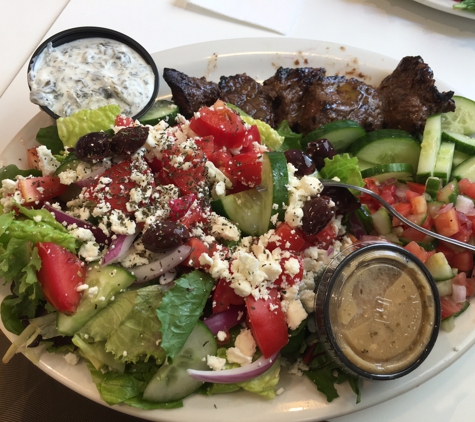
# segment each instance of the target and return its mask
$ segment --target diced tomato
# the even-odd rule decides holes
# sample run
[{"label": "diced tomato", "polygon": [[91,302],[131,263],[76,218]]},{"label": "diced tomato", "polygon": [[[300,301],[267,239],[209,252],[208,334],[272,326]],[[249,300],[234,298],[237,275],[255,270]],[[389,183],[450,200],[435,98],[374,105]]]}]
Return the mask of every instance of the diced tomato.
[{"label": "diced tomato", "polygon": [[121,114],[122,115],[118,115],[115,120],[115,126],[122,127],[127,127],[134,126],[135,124],[134,120],[132,118]]},{"label": "diced tomato", "polygon": [[390,205],[395,204],[396,200],[395,196],[396,188],[394,184],[390,184],[392,185],[386,185],[382,187],[380,191],[380,195],[384,200],[390,204]]},{"label": "diced tomato", "polygon": [[247,128],[246,132],[241,151],[241,153],[249,152],[253,150],[253,148],[252,143],[256,142],[261,145],[261,139],[259,131],[257,125],[253,125],[248,129]]},{"label": "diced tomato", "polygon": [[76,255],[64,248],[51,242],[42,242],[36,244],[41,262],[41,269],[36,273],[44,295],[46,299],[54,308],[60,312],[71,314],[76,312],[78,306],[81,298],[81,293],[77,291],[77,287],[85,281],[86,273],[86,267]]},{"label": "diced tomato", "polygon": [[197,135],[202,137],[210,135],[214,137],[215,145],[219,147],[223,146],[234,149],[243,146],[246,133],[242,120],[237,113],[227,107],[224,102],[218,100],[211,108],[207,107],[202,107],[196,116],[191,119],[190,123],[190,127]]},{"label": "diced tomato", "polygon": [[253,188],[261,183],[262,161],[258,161],[259,154],[255,152],[249,152],[247,153],[235,155],[232,159],[232,163],[230,171],[233,180],[236,180],[244,185]]},{"label": "diced tomato", "polygon": [[450,262],[451,259],[456,252],[444,242],[439,242],[436,248],[437,253],[438,252],[442,252],[445,256],[448,262]]},{"label": "diced tomato", "polygon": [[[295,254],[291,256],[286,258],[282,258],[280,261],[280,265],[282,270],[282,272],[278,278],[274,282],[277,286],[285,288],[296,284],[302,280],[304,270],[303,265],[303,261],[301,257]],[[298,263],[298,270],[294,275],[290,274],[286,265],[289,265],[291,258]]]},{"label": "diced tomato", "polygon": [[436,217],[434,221],[437,233],[450,237],[456,233],[459,232],[460,228],[459,219],[455,208],[451,208],[451,209],[445,212],[441,213]]},{"label": "diced tomato", "polygon": [[413,182],[408,181],[406,184],[408,186],[410,190],[417,193],[421,195],[424,193],[425,193],[425,186],[426,185]]},{"label": "diced tomato", "polygon": [[195,139],[195,142],[198,147],[202,150],[205,156],[209,159],[216,151],[215,145],[214,142],[214,138],[211,136],[200,137]]},{"label": "diced tomato", "polygon": [[219,279],[213,294],[213,305],[212,310],[213,314],[221,312],[229,309],[233,305],[244,305],[245,303],[244,298],[236,294],[234,290],[231,286],[231,282],[225,279]]},{"label": "diced tomato", "polygon": [[426,198],[422,195],[421,195],[410,198],[410,202],[412,209],[412,213],[414,214],[418,214],[427,213],[427,203]]},{"label": "diced tomato", "polygon": [[468,278],[465,272],[462,271],[457,274],[452,280],[452,284],[456,284],[461,285],[466,287],[467,297],[471,297],[475,295],[475,277],[472,277]]},{"label": "diced tomato", "polygon": [[432,229],[433,223],[433,218],[429,215],[428,214],[421,225],[421,227],[422,227],[428,230]]},{"label": "diced tomato", "polygon": [[271,251],[272,251],[278,247],[284,250],[296,251],[300,251],[304,249],[306,242],[304,234],[300,229],[291,227],[286,223],[280,223],[275,230],[275,236],[277,236],[281,239],[279,240],[269,242],[266,248]]},{"label": "diced tomato", "polygon": [[44,177],[25,178],[18,181],[18,188],[25,200],[26,204],[34,203],[38,201],[43,201],[51,199],[65,192],[67,186],[60,183],[60,179],[58,177],[46,176]]},{"label": "diced tomato", "polygon": [[205,213],[200,205],[196,201],[188,210],[184,216],[179,220],[180,223],[189,229],[199,223],[204,223],[207,221]]},{"label": "diced tomato", "polygon": [[[161,177],[166,180],[170,180],[174,185],[178,187],[183,194],[197,193],[202,185],[206,176],[205,159],[203,151],[198,149],[182,151],[178,146],[174,146],[169,149],[165,150],[162,157],[163,167]],[[181,164],[177,165],[177,157],[180,157]]]},{"label": "diced tomato", "polygon": [[186,244],[192,248],[191,252],[186,261],[183,265],[190,267],[197,268],[203,268],[203,266],[200,262],[200,256],[204,253],[208,253],[209,249],[207,245],[203,242],[197,238],[192,237]]},{"label": "diced tomato", "polygon": [[403,216],[406,217],[412,213],[412,205],[409,203],[404,202],[400,202],[393,205],[393,208]]},{"label": "diced tomato", "polygon": [[32,147],[34,148],[29,148],[27,151],[27,159],[28,167],[32,169],[39,169],[39,161],[37,149],[36,147]]},{"label": "diced tomato", "polygon": [[423,233],[411,227],[408,227],[403,230],[401,237],[408,240],[412,241],[419,242],[423,241],[426,237],[427,236]]},{"label": "diced tomato", "polygon": [[156,157],[150,158],[150,159],[146,157],[146,159],[147,163],[154,174],[156,174],[160,172],[163,168],[163,164],[161,160],[160,160]]},{"label": "diced tomato", "polygon": [[466,178],[462,179],[458,182],[458,184],[461,193],[466,195],[472,198],[473,199],[475,199],[475,183],[471,182]]},{"label": "diced tomato", "polygon": [[406,197],[409,201],[413,198],[420,196],[422,194],[413,191],[409,189],[405,192],[406,196]]},{"label": "diced tomato", "polygon": [[462,309],[463,303],[455,303],[449,296],[445,296],[440,298],[441,306],[441,318],[443,319],[448,317],[458,312]]},{"label": "diced tomato", "polygon": [[246,301],[246,307],[248,314],[248,320],[253,335],[260,350],[266,359],[282,349],[288,343],[288,333],[285,315],[282,310],[280,300],[276,289],[271,289],[267,300],[260,298],[256,300],[252,295],[247,296]]},{"label": "diced tomato", "polygon": [[110,205],[112,209],[121,211],[125,214],[132,214],[127,209],[127,203],[130,199],[129,193],[132,188],[136,187],[136,183],[131,178],[131,164],[129,160],[126,160],[113,166],[105,171],[101,176],[112,179],[111,183],[107,185],[107,190],[100,181],[100,179],[89,186],[84,193],[84,197],[96,203],[104,201]]},{"label": "diced tomato", "polygon": [[336,228],[330,223],[328,225],[315,235],[309,235],[305,234],[305,238],[308,243],[312,246],[318,246],[323,249],[327,250],[334,242],[337,236]]},{"label": "diced tomato", "polygon": [[460,271],[471,271],[474,265],[473,252],[467,250],[458,253],[454,253],[451,257],[447,259],[451,267],[457,268]]},{"label": "diced tomato", "polygon": [[404,248],[410,252],[418,258],[421,262],[425,263],[429,256],[430,256],[428,252],[418,244],[414,241],[409,242]]},{"label": "diced tomato", "polygon": [[196,199],[196,194],[189,194],[175,199],[171,199],[168,204],[170,209],[170,218],[172,221],[176,221],[184,217]]}]

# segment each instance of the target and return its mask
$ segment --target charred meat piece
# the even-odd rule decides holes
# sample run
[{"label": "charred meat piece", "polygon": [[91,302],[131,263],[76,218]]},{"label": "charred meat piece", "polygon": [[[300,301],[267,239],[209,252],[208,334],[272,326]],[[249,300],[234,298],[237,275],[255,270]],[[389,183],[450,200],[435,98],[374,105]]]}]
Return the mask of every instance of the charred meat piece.
[{"label": "charred meat piece", "polygon": [[299,121],[292,127],[295,131],[305,134],[322,125],[334,121],[347,119],[357,121],[367,132],[381,128],[383,123],[382,103],[376,90],[363,82],[353,78],[348,79],[343,76],[331,76],[329,77],[322,77],[315,81],[307,90],[301,101],[301,112]]},{"label": "charred meat piece", "polygon": [[326,72],[324,68],[297,68],[293,69],[280,67],[274,75],[262,83],[273,100],[273,105],[275,116],[275,125],[278,126],[283,120],[287,120],[291,128],[295,127],[300,120],[303,109],[303,105],[302,100],[308,89],[315,81],[324,76]]},{"label": "charred meat piece", "polygon": [[164,68],[163,77],[169,86],[172,92],[172,99],[179,108],[181,114],[188,119],[192,117],[194,112],[198,111],[201,106],[212,106],[219,97],[219,90],[217,84],[213,82],[207,81],[205,77],[198,78],[189,76],[174,69]]},{"label": "charred meat piece", "polygon": [[378,88],[378,92],[382,99],[383,103],[384,127],[405,130],[415,135],[422,133],[425,126],[426,119],[431,115],[455,110],[455,104],[452,98],[453,92],[439,92],[435,85],[432,71],[419,55],[412,57],[404,57],[392,74],[385,78]]},{"label": "charred meat piece", "polygon": [[252,117],[264,121],[273,127],[274,121],[274,116],[272,108],[272,103],[270,98],[266,93],[266,89],[251,77],[245,74],[239,74],[231,77],[221,76],[219,84],[220,95],[220,99],[228,103],[235,105]]}]

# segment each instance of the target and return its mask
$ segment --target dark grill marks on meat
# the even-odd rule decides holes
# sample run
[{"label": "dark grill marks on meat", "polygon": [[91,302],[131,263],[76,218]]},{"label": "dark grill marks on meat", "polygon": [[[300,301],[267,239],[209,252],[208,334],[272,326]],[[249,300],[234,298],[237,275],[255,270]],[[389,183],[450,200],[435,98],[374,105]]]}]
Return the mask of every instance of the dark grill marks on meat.
[{"label": "dark grill marks on meat", "polygon": [[352,120],[357,122],[367,131],[379,129],[383,126],[382,104],[378,94],[374,88],[354,78],[348,79],[343,76],[332,76],[328,77],[322,77],[315,81],[307,90],[301,101],[302,109],[300,120],[293,126],[294,130],[305,134],[322,125],[331,122],[341,120]]},{"label": "dark grill marks on meat", "polygon": [[267,93],[267,89],[245,73],[232,76],[221,76],[219,84],[220,95],[220,99],[225,102],[230,103],[238,107],[252,117],[263,121],[274,127],[274,114],[272,108],[272,103],[271,99]]},{"label": "dark grill marks on meat", "polygon": [[267,89],[269,94],[273,100],[273,105],[275,116],[275,125],[278,126],[283,120],[287,120],[290,126],[293,127],[300,121],[304,105],[302,101],[308,88],[313,85],[315,81],[324,76],[326,72],[324,68],[297,68],[293,69],[280,67],[274,75],[262,83]]},{"label": "dark grill marks on meat", "polygon": [[420,56],[409,56],[402,59],[393,73],[384,79],[378,88],[378,92],[383,102],[384,127],[405,130],[415,135],[422,133],[427,118],[431,115],[455,110],[455,104],[452,98],[453,92],[439,92],[435,85],[432,71]]},{"label": "dark grill marks on meat", "polygon": [[189,76],[174,69],[164,68],[163,77],[169,86],[172,92],[172,99],[179,108],[181,114],[188,119],[192,117],[194,112],[199,110],[200,107],[213,105],[219,97],[219,90],[216,83],[207,81],[205,77],[198,78]]}]

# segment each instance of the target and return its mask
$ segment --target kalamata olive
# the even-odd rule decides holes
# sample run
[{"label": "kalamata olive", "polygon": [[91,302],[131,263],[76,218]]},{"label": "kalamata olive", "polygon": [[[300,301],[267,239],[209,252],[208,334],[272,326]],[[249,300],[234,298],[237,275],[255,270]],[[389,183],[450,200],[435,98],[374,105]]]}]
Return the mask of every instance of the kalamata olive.
[{"label": "kalamata olive", "polygon": [[322,138],[308,143],[306,149],[305,153],[313,162],[318,170],[320,170],[325,166],[324,159],[327,158],[332,159],[336,154],[335,150],[330,142],[326,138]]},{"label": "kalamata olive", "polygon": [[328,224],[335,214],[335,209],[333,205],[330,205],[331,201],[329,197],[320,195],[312,198],[305,203],[303,208],[302,229],[306,234],[311,235],[317,234],[321,230]]},{"label": "kalamata olive", "polygon": [[161,252],[178,247],[187,242],[190,237],[188,229],[184,226],[178,223],[170,221],[165,221],[156,223],[145,231],[142,237],[142,241],[145,248],[153,252]]},{"label": "kalamata olive", "polygon": [[98,160],[101,160],[106,157],[110,156],[110,140],[108,134],[104,132],[93,132],[83,136],[79,138],[74,148],[74,153],[78,159],[87,162],[94,162]]},{"label": "kalamata olive", "polygon": [[291,149],[284,152],[286,158],[288,163],[292,164],[296,169],[296,175],[300,177],[314,173],[315,169],[315,166],[311,159],[300,150],[295,150]]},{"label": "kalamata olive", "polygon": [[126,127],[121,129],[112,137],[111,142],[111,150],[115,156],[125,156],[130,155],[134,153],[140,148],[144,145],[147,139],[149,131],[149,127],[139,126],[132,127]]},{"label": "kalamata olive", "polygon": [[42,335],[38,335],[27,347],[32,348],[39,346],[40,343],[42,339]]},{"label": "kalamata olive", "polygon": [[337,187],[324,187],[320,195],[329,196],[335,204],[335,210],[336,214],[345,215],[359,208],[359,204],[356,198],[347,188]]}]

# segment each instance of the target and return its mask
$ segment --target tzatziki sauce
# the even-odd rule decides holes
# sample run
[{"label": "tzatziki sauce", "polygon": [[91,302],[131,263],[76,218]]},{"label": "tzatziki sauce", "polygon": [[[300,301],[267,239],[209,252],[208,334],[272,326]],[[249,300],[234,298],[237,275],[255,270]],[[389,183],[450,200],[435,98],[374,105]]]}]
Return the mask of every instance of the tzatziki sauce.
[{"label": "tzatziki sauce", "polygon": [[95,109],[108,104],[117,104],[121,109],[121,113],[132,117],[142,110],[151,99],[154,89],[155,76],[151,67],[142,57],[139,53],[119,41],[103,38],[84,38],[54,47],[49,43],[34,61],[28,74],[28,81],[31,89],[30,96],[31,102],[48,108],[60,117],[68,116],[81,109]]}]

